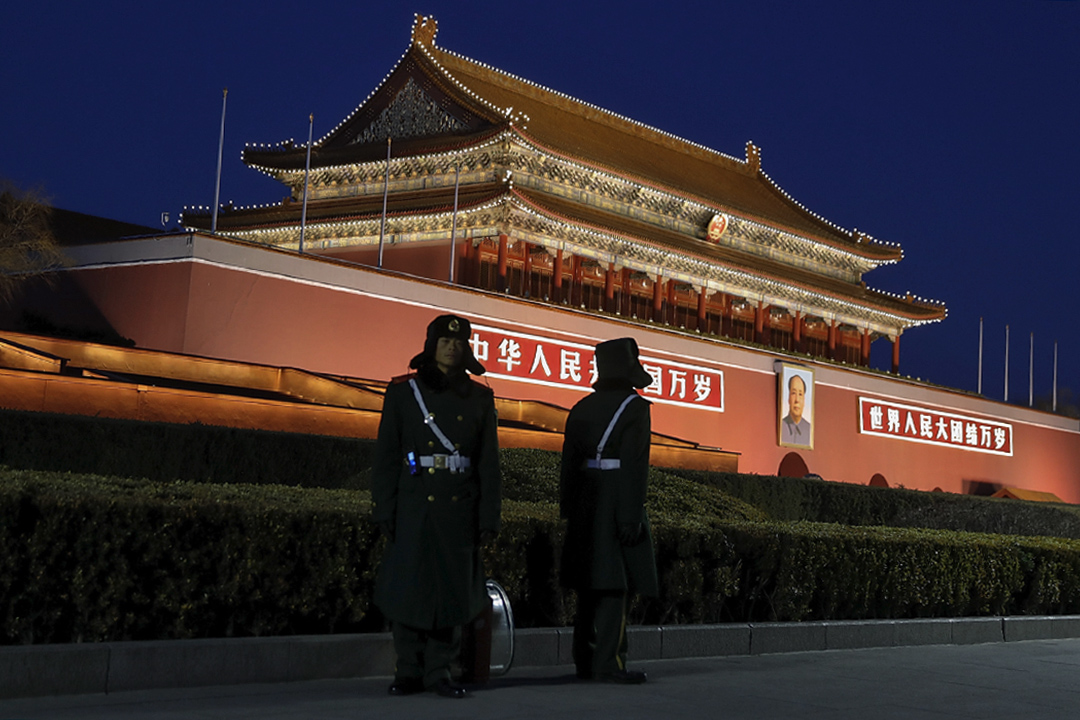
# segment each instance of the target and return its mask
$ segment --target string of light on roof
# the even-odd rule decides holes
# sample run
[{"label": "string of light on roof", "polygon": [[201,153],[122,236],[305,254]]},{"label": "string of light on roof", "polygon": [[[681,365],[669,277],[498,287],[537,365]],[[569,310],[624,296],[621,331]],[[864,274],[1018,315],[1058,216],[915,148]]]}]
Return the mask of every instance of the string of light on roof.
[{"label": "string of light on roof", "polygon": [[408,53],[408,47],[398,59],[378,84],[361,103],[331,130],[313,144],[317,146],[320,145],[328,138],[340,129],[343,125],[347,124],[372,97],[379,92],[393,74],[405,59]]},{"label": "string of light on roof", "polygon": [[[318,222],[317,227],[331,230],[342,230],[360,227],[366,225],[378,224],[380,218]],[[238,232],[237,235],[275,235],[299,230],[300,226],[297,222],[277,226],[273,228],[257,228]],[[505,203],[505,197],[495,198],[475,207],[458,209],[458,217],[473,215],[495,208]],[[425,222],[452,218],[454,211],[450,210],[410,216],[414,221]],[[388,218],[395,217],[395,213],[389,213]]]},{"label": "string of light on roof", "polygon": [[[854,240],[858,235],[857,229],[847,230],[839,226],[813,211],[797,200],[781,187],[763,170],[758,170],[763,178],[777,191],[782,194],[785,198],[816,219],[834,229],[849,236]],[[867,234],[861,234],[868,241],[875,244],[898,248],[903,254],[903,249],[896,243],[880,240]]]},{"label": "string of light on roof", "polygon": [[513,107],[501,108],[494,105],[471,90],[456,78],[440,63],[436,59],[423,44],[417,44],[417,46],[424,54],[443,74],[445,78],[454,84],[473,99],[495,112],[507,118],[511,123],[527,121],[527,116],[521,113],[517,115],[513,115]]},{"label": "string of light on roof", "polygon": [[[480,151],[498,144],[508,136],[509,131],[504,131],[477,145],[454,149],[436,153],[417,155],[404,155],[391,157],[391,162],[398,161],[409,161],[419,157],[437,160],[460,157],[471,151]],[[316,172],[325,172],[342,170],[369,165],[380,167],[385,166],[385,160],[379,160],[366,163],[349,163],[317,167]],[[305,172],[301,169],[289,170],[282,170],[254,164],[248,166],[272,176],[277,175],[301,175]]]},{"label": "string of light on roof", "polygon": [[[221,209],[231,205],[233,211],[240,211],[261,210],[281,207],[279,202],[269,202],[260,204],[244,205],[223,204],[218,207]],[[188,206],[184,205],[182,209],[182,213],[201,211],[208,212],[212,211],[212,206]]]}]

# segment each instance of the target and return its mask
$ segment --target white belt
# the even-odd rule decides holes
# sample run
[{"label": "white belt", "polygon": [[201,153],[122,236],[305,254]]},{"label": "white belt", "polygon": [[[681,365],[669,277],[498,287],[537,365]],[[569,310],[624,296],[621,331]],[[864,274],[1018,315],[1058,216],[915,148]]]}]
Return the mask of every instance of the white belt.
[{"label": "white belt", "polygon": [[615,458],[613,459],[590,459],[586,461],[585,466],[590,469],[611,470],[616,469],[620,469],[621,466],[620,459]]},{"label": "white belt", "polygon": [[426,468],[443,469],[447,469],[452,473],[458,473],[463,472],[471,466],[470,458],[458,455],[436,454],[435,455],[423,456],[419,457],[420,466]]}]

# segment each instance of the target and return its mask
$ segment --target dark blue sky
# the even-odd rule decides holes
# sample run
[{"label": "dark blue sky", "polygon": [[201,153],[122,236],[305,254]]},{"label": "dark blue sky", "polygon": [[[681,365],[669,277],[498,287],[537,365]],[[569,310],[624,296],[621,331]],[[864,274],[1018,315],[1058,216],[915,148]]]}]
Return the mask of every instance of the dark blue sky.
[{"label": "dark blue sky", "polygon": [[[903,372],[964,390],[976,388],[979,317],[985,317],[984,394],[1002,398],[1005,326],[1011,325],[1010,399],[1027,401],[1029,333],[1035,332],[1035,395],[1051,392],[1053,342],[1059,341],[1059,385],[1080,392],[1080,318],[1076,304],[1080,252],[1080,2],[1065,0],[935,0],[696,2],[473,2],[422,0],[406,6],[391,2],[224,3],[58,2],[46,0],[5,9],[0,32],[0,174],[24,186],[40,186],[58,207],[154,226],[167,211],[174,223],[184,205],[212,205],[222,89],[229,88],[221,199],[243,205],[278,202],[286,190],[239,162],[243,144],[306,138],[308,114],[314,112],[316,138],[328,132],[372,91],[407,48],[414,11],[437,17],[440,46],[739,158],[750,139],[762,148],[763,170],[793,197],[828,220],[904,246],[905,260],[866,275],[870,286],[942,300],[951,310],[945,322],[909,331],[901,340]],[[874,364],[887,364],[887,344],[877,342]]]}]

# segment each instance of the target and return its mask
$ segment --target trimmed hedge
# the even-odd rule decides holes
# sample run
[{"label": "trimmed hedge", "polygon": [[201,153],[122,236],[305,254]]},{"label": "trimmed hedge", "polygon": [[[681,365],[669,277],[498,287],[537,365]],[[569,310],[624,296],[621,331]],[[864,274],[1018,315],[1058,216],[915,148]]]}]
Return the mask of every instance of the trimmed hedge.
[{"label": "trimmed hedge", "polygon": [[[166,482],[177,480],[222,483],[278,484],[306,487],[369,489],[373,441],[367,440],[205,426],[145,422],[6,410],[0,410],[0,464],[13,468],[140,477]],[[727,508],[741,503],[742,510],[783,522],[810,521],[873,526],[919,527],[976,532],[1080,538],[1080,507],[864,486],[820,480],[665,469],[665,475],[724,491],[715,516],[723,517]],[[557,497],[559,454],[540,450],[503,449],[506,498],[550,502]],[[650,480],[656,496],[664,481],[654,474]]]},{"label": "trimmed hedge", "polygon": [[873,487],[808,478],[793,478],[684,470],[667,470],[670,474],[716,488],[757,508],[776,521],[812,521],[850,525],[925,528],[1001,534],[1062,537],[1080,539],[1080,506],[1065,504],[1025,502],[1016,500],[903,489]]},{"label": "trimmed hedge", "polygon": [[[383,620],[369,602],[381,546],[370,520],[370,498],[366,491],[148,481],[0,469],[0,644],[353,632],[384,629]],[[770,520],[759,510],[712,487],[653,468],[649,499],[663,596],[636,605],[634,620],[644,623],[883,618],[1080,612],[1080,542],[1075,540]],[[507,588],[519,627],[569,625],[575,599],[557,583],[564,531],[549,493],[557,484],[557,466],[548,453],[507,451],[504,528],[496,545],[484,550],[486,569]],[[511,498],[536,492],[536,500]]]},{"label": "trimmed hedge", "polygon": [[364,630],[373,578],[375,534],[370,522],[369,499],[355,492],[277,487],[170,483],[4,470],[0,475],[0,643],[74,642],[342,632]]},{"label": "trimmed hedge", "polygon": [[373,442],[360,439],[220,427],[200,424],[176,424],[9,410],[0,410],[0,464],[10,468],[146,478],[165,482],[180,480],[220,483],[281,484],[297,486],[358,489],[368,487]]}]

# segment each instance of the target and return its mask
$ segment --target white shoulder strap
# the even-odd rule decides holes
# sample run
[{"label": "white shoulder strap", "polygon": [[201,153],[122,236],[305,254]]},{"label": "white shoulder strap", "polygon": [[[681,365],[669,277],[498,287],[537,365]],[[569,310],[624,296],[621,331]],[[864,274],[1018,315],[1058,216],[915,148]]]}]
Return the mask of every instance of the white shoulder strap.
[{"label": "white shoulder strap", "polygon": [[609,438],[622,413],[628,405],[634,398],[639,397],[636,393],[631,393],[620,405],[608,425],[603,435],[597,448],[595,459],[599,462],[605,445]]},{"label": "white shoulder strap", "polygon": [[429,412],[415,379],[409,379],[409,384],[413,391],[415,398],[424,417],[424,421],[433,432],[447,451],[454,455],[458,455],[458,451],[452,442],[448,439],[435,422],[434,416]]}]

